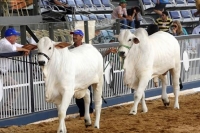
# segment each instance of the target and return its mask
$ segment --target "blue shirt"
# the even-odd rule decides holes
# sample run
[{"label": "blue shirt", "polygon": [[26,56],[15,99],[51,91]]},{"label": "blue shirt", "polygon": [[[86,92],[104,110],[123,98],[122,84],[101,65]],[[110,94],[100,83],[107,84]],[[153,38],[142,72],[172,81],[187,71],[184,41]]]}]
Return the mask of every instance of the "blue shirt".
[{"label": "blue shirt", "polygon": [[169,0],[159,0],[161,4],[162,3],[166,3],[164,4],[170,3]]}]

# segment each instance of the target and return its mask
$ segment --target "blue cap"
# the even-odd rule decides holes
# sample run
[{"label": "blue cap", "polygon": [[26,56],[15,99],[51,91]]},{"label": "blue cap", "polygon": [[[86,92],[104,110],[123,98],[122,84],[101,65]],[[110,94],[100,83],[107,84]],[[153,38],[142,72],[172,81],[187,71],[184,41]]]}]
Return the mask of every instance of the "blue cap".
[{"label": "blue cap", "polygon": [[84,36],[84,32],[83,34],[82,30],[75,30],[74,32],[70,32],[70,34],[74,34],[82,36]]},{"label": "blue cap", "polygon": [[20,36],[20,33],[18,32],[13,28],[8,28],[5,32],[4,36],[6,37],[14,35],[19,36]]}]

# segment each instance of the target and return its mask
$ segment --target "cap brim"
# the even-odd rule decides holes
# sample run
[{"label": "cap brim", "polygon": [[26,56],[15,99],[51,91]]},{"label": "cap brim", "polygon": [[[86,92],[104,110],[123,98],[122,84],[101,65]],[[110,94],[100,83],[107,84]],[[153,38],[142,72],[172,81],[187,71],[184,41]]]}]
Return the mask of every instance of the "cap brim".
[{"label": "cap brim", "polygon": [[18,31],[15,35],[20,36],[21,35]]},{"label": "cap brim", "polygon": [[70,32],[70,34],[74,34],[74,32]]}]

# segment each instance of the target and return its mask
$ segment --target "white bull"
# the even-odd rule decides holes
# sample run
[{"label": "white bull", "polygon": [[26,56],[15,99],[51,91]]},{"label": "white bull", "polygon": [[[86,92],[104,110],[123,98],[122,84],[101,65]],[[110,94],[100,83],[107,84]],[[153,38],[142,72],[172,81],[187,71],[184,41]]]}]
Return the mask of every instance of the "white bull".
[{"label": "white bull", "polygon": [[119,53],[121,57],[125,58],[124,63],[124,83],[130,87],[130,88],[135,89],[134,98],[134,105],[131,110],[129,114],[136,114],[139,101],[142,100],[142,108],[144,113],[148,111],[145,101],[145,95],[144,91],[147,86],[149,81],[153,78],[159,76],[162,82],[162,95],[161,97],[165,106],[169,105],[169,101],[166,90],[167,86],[167,76],[166,74],[169,70],[172,77],[172,80],[175,98],[174,108],[179,109],[179,104],[178,100],[179,92],[179,88],[180,66],[180,47],[178,42],[175,37],[168,33],[160,31],[149,36],[144,28],[138,28],[133,35],[129,30],[125,30],[121,31],[119,35],[117,35],[120,45],[119,49]]},{"label": "white bull", "polygon": [[56,104],[58,110],[59,126],[57,132],[60,133],[66,133],[67,131],[64,120],[66,115],[66,111],[70,103],[73,96],[73,94],[75,98],[84,98],[85,108],[85,115],[84,115],[86,127],[91,125],[91,119],[89,114],[90,94],[88,88],[88,86],[92,85],[94,94],[95,110],[96,114],[96,118],[94,126],[95,128],[99,128],[100,115],[101,111],[102,100],[101,98],[102,94],[103,76],[103,60],[102,56],[97,49],[90,44],[85,44],[71,50],[68,49],[69,44],[65,43],[58,43],[54,42],[47,37],[44,37],[39,40],[38,47],[38,63],[42,68],[44,76],[45,84],[45,93],[47,102],[51,102]]}]

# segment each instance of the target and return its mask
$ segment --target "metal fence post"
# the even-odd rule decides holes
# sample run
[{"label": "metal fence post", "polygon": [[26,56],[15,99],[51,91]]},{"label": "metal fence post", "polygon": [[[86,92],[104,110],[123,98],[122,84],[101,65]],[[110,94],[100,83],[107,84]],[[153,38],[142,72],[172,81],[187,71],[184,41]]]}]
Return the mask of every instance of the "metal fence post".
[{"label": "metal fence post", "polygon": [[49,23],[49,36],[51,40],[54,40],[54,32],[53,31],[54,27],[53,23]]},{"label": "metal fence post", "polygon": [[[30,88],[31,102],[31,112],[35,112],[34,96],[34,94],[33,87],[34,89],[33,82],[33,64],[29,63],[29,69],[30,67],[29,71],[30,70],[29,72],[30,78],[29,82],[30,80]],[[30,62],[32,62],[32,56],[33,56],[32,52],[30,52],[29,59]]]},{"label": "metal fence post", "polygon": [[37,2],[41,0],[33,0],[33,15],[38,15],[39,13],[39,9],[38,6],[39,8],[38,3],[40,2]]},{"label": "metal fence post", "polygon": [[20,31],[21,37],[20,35],[21,39],[21,44],[24,45],[26,44],[26,25],[20,25]]},{"label": "metal fence post", "polygon": [[119,35],[120,31],[120,19],[117,19],[116,22],[116,34]]},{"label": "metal fence post", "polygon": [[89,33],[88,28],[89,30],[88,25],[88,21],[84,21],[84,25],[85,37],[85,43],[89,43]]}]

